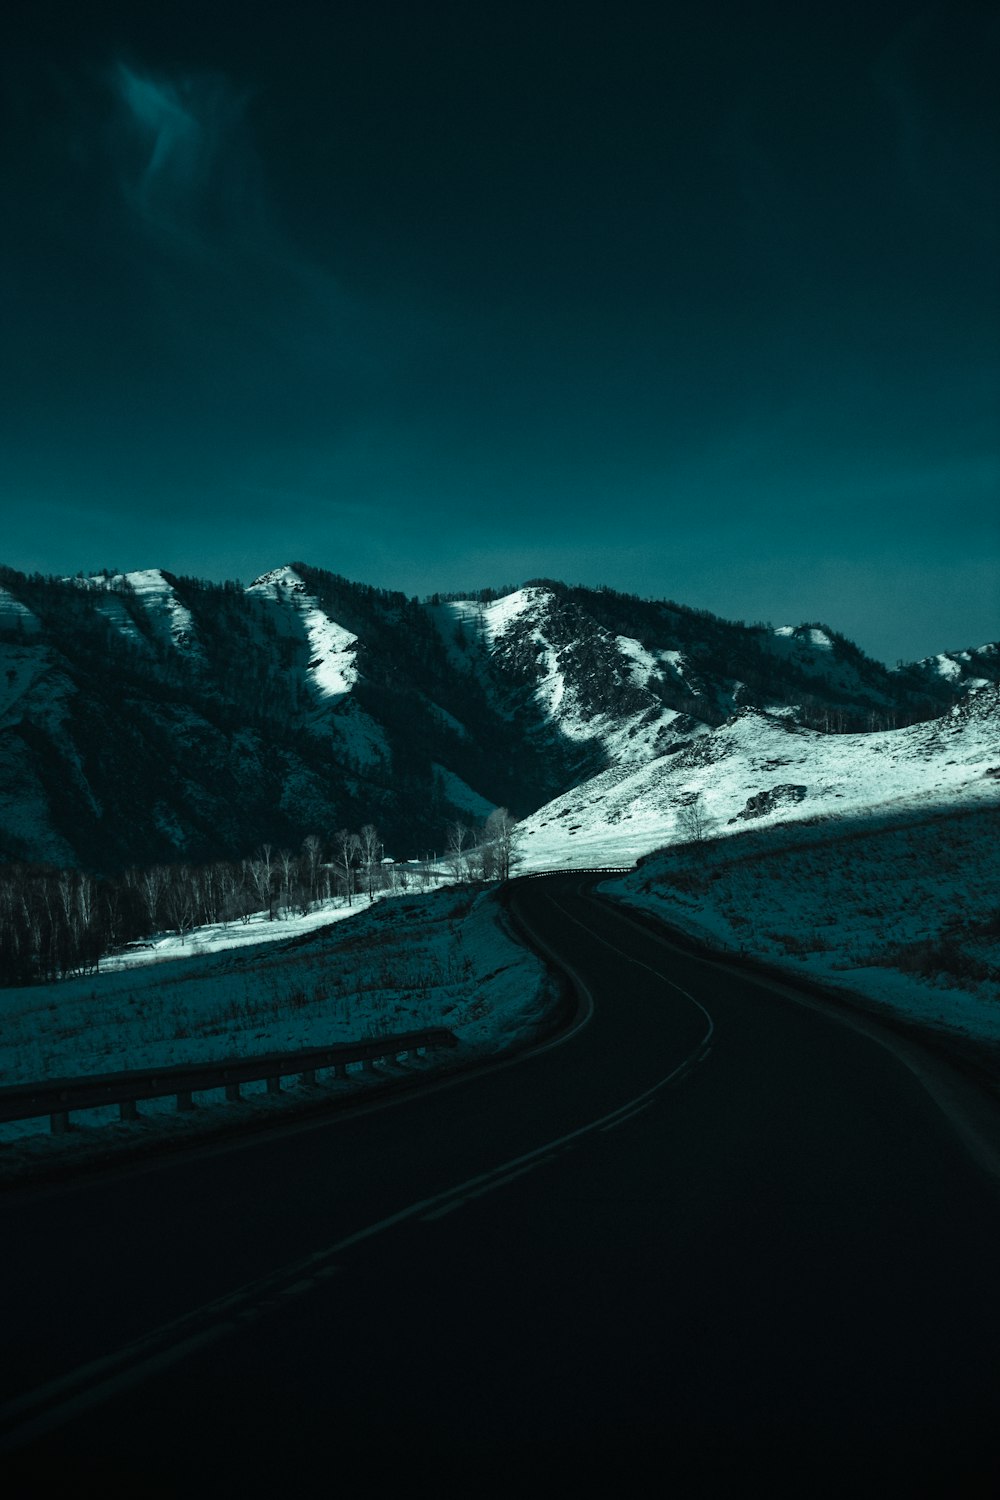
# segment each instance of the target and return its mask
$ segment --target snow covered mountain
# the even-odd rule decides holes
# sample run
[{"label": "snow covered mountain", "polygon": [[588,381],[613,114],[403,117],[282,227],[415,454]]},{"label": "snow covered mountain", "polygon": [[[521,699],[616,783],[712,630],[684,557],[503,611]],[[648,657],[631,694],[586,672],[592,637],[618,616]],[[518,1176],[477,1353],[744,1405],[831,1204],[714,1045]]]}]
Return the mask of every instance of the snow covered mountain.
[{"label": "snow covered mountain", "polygon": [[876,814],[881,817],[1000,805],[1000,688],[992,684],[980,688],[941,718],[895,730],[858,734],[826,734],[745,708],[718,729],[693,737],[685,746],[638,766],[614,765],[548,803],[523,823],[521,842],[525,870],[625,863],[666,844],[701,839],[747,827],[799,820],[821,823],[826,819]]},{"label": "snow covered mountain", "polygon": [[702,789],[715,817],[735,817],[746,802],[785,784],[813,789],[852,785],[848,764],[884,765],[889,796],[896,777],[948,795],[957,778],[939,767],[941,757],[978,765],[956,742],[954,724],[995,725],[990,686],[1000,680],[1000,653],[995,646],[946,654],[890,672],[826,626],[741,625],[675,604],[542,581],[503,594],[417,601],[296,563],[268,572],[248,586],[211,584],[155,570],[51,580],[0,569],[0,856],[113,870],[132,863],[245,855],[264,840],[295,848],[305,834],[374,821],[397,856],[440,849],[448,818],[480,821],[498,803],[531,820],[525,838],[542,855],[555,827],[566,831],[586,804],[603,826],[621,828],[624,849],[648,815],[669,836],[683,801]]}]

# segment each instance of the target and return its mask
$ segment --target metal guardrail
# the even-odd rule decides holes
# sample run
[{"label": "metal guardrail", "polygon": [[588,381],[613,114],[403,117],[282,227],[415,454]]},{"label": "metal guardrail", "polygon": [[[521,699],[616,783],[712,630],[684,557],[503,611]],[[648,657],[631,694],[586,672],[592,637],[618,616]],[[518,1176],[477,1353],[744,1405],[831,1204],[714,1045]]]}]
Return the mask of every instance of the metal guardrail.
[{"label": "metal guardrail", "polygon": [[346,1077],[348,1064],[360,1062],[372,1073],[376,1061],[458,1046],[458,1040],[448,1028],[436,1027],[349,1043],[191,1065],[49,1080],[43,1083],[0,1087],[0,1124],[48,1115],[52,1134],[66,1133],[71,1111],[118,1104],[122,1121],[137,1120],[139,1101],[176,1095],[178,1112],[194,1110],[194,1092],[224,1088],[227,1102],[240,1100],[242,1084],[266,1080],[268,1094],[279,1094],[282,1078],[298,1074],[307,1086],[316,1085],[318,1070],[332,1069],[336,1078]]}]

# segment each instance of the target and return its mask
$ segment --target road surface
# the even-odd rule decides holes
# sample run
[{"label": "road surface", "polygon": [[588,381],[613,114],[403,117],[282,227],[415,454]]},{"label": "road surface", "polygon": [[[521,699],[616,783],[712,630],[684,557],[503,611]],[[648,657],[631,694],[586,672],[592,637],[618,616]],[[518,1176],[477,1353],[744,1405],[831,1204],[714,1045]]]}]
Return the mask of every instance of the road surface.
[{"label": "road surface", "polygon": [[616,1492],[743,1493],[754,1478],[783,1493],[987,1495],[997,1474],[1000,1193],[985,1151],[970,1152],[962,1118],[886,1045],[751,978],[700,960],[592,893],[593,877],[567,875],[516,882],[511,912],[576,984],[577,1016],[564,1035],[506,1064],[354,1116],[335,1116],[55,1190],[9,1193],[3,1201],[4,1467],[25,1495],[49,1483],[109,1496],[298,1494],[344,1481],[507,1487],[523,1474],[540,1489],[569,1488],[581,1471]]}]

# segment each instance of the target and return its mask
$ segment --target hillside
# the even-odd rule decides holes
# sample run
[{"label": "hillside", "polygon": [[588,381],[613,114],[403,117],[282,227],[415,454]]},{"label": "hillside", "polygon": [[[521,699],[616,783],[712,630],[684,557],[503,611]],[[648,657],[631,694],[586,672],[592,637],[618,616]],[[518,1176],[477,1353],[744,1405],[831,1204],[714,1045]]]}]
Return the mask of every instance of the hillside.
[{"label": "hillside", "polygon": [[750,956],[866,1000],[874,1007],[941,1034],[978,1045],[977,1059],[996,1070],[1000,1055],[1000,810],[996,803],[943,811],[928,807],[744,828],[738,837],[715,840],[695,850],[681,845],[649,856],[633,873],[606,883],[605,890],[703,941],[732,953]]},{"label": "hillside", "polygon": [[524,822],[520,834],[525,868],[543,869],[628,862],[663,845],[736,833],[748,827],[848,817],[876,810],[883,814],[994,807],[1000,800],[1000,689],[992,685],[978,689],[941,718],[895,730],[856,734],[826,734],[792,723],[789,719],[745,709],[717,729],[695,732],[670,752],[639,766],[618,763],[551,801]]},{"label": "hillside", "polygon": [[114,872],[130,865],[244,856],[265,841],[297,849],[304,836],[373,821],[397,858],[441,848],[448,819],[479,821],[501,804],[539,831],[583,800],[610,795],[606,818],[629,825],[628,807],[673,806],[676,788],[698,784],[699,768],[747,761],[746,795],[767,791],[765,764],[806,757],[789,781],[837,779],[836,761],[870,747],[894,767],[891,734],[945,713],[1000,677],[996,647],[946,654],[892,673],[826,626],[745,626],[676,604],[541,580],[501,595],[415,600],[299,564],[273,569],[246,587],[183,578],[155,569],[57,580],[0,569],[0,858]]}]

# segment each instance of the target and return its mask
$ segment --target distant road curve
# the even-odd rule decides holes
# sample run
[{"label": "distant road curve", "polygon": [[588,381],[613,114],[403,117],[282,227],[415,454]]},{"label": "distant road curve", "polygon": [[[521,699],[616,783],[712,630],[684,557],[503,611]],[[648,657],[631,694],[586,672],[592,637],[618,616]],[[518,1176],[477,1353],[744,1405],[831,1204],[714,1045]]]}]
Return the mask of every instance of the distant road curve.
[{"label": "distant road curve", "polygon": [[140,1477],[148,1493],[188,1493],[195,1472],[205,1493],[249,1493],[354,1472],[478,1476],[522,1469],[537,1483],[587,1467],[631,1493],[650,1463],[693,1493],[725,1493],[759,1475],[807,1493],[896,1494],[915,1475],[928,1493],[963,1495],[990,1478],[1000,1391],[998,1372],[1000,1193],[913,1070],[860,1030],[675,945],[592,892],[601,875],[565,874],[515,881],[508,895],[513,922],[575,985],[575,1016],[562,1033],[525,1054],[362,1115],[304,1122],[287,1131],[56,1192],[9,1194],[5,1224],[5,1466],[46,1480],[90,1477],[109,1494]]}]

